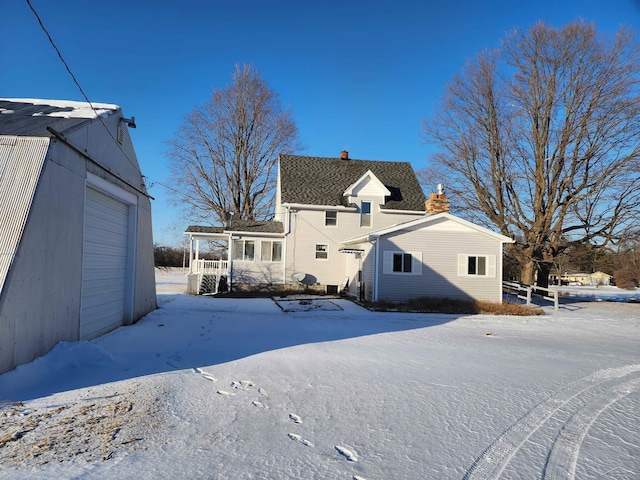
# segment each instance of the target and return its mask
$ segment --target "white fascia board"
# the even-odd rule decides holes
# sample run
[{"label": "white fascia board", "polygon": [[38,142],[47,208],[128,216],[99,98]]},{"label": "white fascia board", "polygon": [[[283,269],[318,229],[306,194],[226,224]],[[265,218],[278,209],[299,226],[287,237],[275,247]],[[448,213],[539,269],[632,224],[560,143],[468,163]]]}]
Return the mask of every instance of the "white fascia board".
[{"label": "white fascia board", "polygon": [[477,231],[478,232],[494,238],[499,241],[503,243],[515,243],[515,240],[511,238],[471,222],[456,216],[449,213],[438,213],[440,214],[430,215],[426,217],[426,221],[432,221],[436,219],[442,218],[446,218],[453,221],[466,226]]},{"label": "white fascia board", "polygon": [[357,207],[350,207],[338,205],[315,205],[309,204],[287,203],[283,203],[282,206],[291,208],[309,210],[330,210],[353,211],[357,211]]},{"label": "white fascia board", "polygon": [[448,213],[439,213],[432,215],[426,215],[418,219],[413,220],[393,225],[364,236],[354,237],[341,242],[344,244],[352,244],[360,242],[368,237],[374,236],[378,237],[404,229],[423,224],[427,224],[437,220],[443,218],[456,222],[485,235],[493,238],[503,243],[515,243],[515,240],[500,234]]},{"label": "white fascia board", "polygon": [[195,232],[185,232],[183,233],[193,239],[227,239],[229,235],[225,232],[221,233],[215,233]]},{"label": "white fascia board", "polygon": [[242,236],[247,237],[245,236],[262,237],[271,237],[282,238],[287,235],[284,233],[257,232],[237,231],[229,230],[225,230],[224,233],[229,235],[238,236]]},{"label": "white fascia board", "polygon": [[382,213],[395,214],[400,214],[417,215],[426,216],[425,212],[420,210],[416,211],[412,210],[403,210],[385,209],[381,207],[379,211]]},{"label": "white fascia board", "polygon": [[386,196],[390,196],[391,193],[384,185],[375,175],[370,169],[355,182],[348,187],[343,194],[345,196],[353,196],[353,192],[357,186],[361,183],[368,177],[375,184],[376,188],[380,190],[380,194]]},{"label": "white fascia board", "polygon": [[344,245],[353,245],[377,241],[380,235],[373,233],[370,233],[356,237],[353,237],[339,242]]}]

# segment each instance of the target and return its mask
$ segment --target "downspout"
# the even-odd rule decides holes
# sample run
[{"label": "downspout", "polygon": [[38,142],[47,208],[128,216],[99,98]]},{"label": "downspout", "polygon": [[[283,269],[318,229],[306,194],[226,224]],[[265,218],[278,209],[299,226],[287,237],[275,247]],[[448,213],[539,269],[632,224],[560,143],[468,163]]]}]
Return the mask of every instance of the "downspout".
[{"label": "downspout", "polygon": [[285,222],[285,227],[283,243],[283,260],[282,258],[283,264],[282,271],[283,281],[283,285],[287,285],[287,277],[286,273],[287,269],[287,240],[291,230],[291,220],[290,207],[286,205]]},{"label": "downspout", "polygon": [[369,241],[374,243],[374,248],[375,252],[374,259],[374,277],[373,275],[374,281],[373,296],[372,301],[377,303],[378,299],[378,288],[379,280],[378,282],[379,268],[379,244],[378,237],[374,239]]}]

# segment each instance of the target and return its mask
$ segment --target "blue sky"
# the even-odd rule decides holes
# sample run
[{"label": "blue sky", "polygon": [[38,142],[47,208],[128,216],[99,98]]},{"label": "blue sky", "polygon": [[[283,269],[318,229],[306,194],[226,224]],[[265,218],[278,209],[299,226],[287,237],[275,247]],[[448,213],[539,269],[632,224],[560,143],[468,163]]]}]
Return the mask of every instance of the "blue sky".
[{"label": "blue sky", "polygon": [[[637,31],[640,21],[640,0],[581,0],[393,1],[331,0],[319,1],[143,0],[129,1],[31,0],[36,11],[91,101],[120,104],[126,117],[135,116],[138,129],[130,130],[143,174],[147,177],[153,201],[154,242],[178,246],[189,223],[188,213],[171,204],[163,184],[170,185],[166,141],[172,138],[188,111],[209,99],[212,89],[228,85],[236,63],[250,63],[257,67],[268,84],[279,93],[284,106],[291,108],[307,155],[338,156],[341,149],[349,150],[351,158],[410,161],[416,170],[425,167],[431,148],[420,139],[421,119],[429,116],[437,106],[446,84],[478,50],[495,48],[508,31],[516,27],[527,28],[540,19],[557,27],[579,18],[594,22],[603,33],[612,34],[624,24]],[[0,96],[84,101],[24,0],[0,0]]]}]

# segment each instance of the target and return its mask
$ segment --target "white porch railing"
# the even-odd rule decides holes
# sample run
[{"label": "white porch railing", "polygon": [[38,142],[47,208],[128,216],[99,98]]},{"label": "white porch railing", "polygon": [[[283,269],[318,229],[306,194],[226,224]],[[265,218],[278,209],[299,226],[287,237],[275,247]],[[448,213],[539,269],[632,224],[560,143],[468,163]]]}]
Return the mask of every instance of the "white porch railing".
[{"label": "white porch railing", "polygon": [[191,273],[197,273],[203,275],[224,275],[228,274],[228,260],[207,260],[195,259],[192,260]]}]

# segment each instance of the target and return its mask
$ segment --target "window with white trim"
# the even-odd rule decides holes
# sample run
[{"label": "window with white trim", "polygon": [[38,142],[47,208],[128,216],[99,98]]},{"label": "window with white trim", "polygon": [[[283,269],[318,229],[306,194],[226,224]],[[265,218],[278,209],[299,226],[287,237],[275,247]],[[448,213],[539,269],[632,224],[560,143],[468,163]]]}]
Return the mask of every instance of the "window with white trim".
[{"label": "window with white trim", "polygon": [[458,276],[473,276],[496,277],[496,255],[478,255],[458,254]]},{"label": "window with white trim", "polygon": [[385,251],[383,253],[383,274],[416,275],[422,275],[422,252]]},{"label": "window with white trim", "polygon": [[339,212],[335,211],[328,210],[326,211],[325,212],[325,226],[337,226],[337,213]]},{"label": "window with white trim", "polygon": [[254,240],[234,240],[233,244],[234,252],[233,259],[241,261],[255,261],[255,244]]},{"label": "window with white trim", "polygon": [[282,262],[282,242],[278,241],[261,241],[261,262]]},{"label": "window with white trim", "polygon": [[360,227],[371,227],[371,202],[366,201],[362,201],[360,211],[360,220],[361,218]]},{"label": "window with white trim", "polygon": [[316,244],[315,247],[315,258],[318,259],[324,259],[324,260],[328,259],[328,245],[324,244]]},{"label": "window with white trim", "polygon": [[410,273],[412,272],[412,255],[408,253],[393,253],[393,272]]}]

